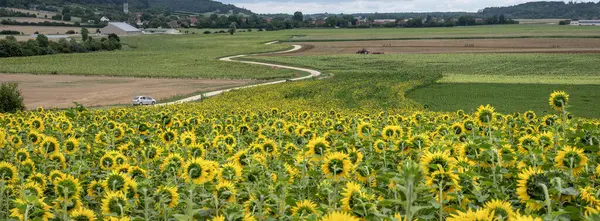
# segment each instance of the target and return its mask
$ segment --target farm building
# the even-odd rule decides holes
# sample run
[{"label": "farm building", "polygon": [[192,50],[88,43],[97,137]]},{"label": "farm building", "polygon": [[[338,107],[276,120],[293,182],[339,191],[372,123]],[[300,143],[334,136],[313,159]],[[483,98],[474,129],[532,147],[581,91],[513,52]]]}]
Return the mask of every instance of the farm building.
[{"label": "farm building", "polygon": [[570,22],[570,25],[577,26],[600,26],[600,20],[574,20]]},{"label": "farm building", "polygon": [[122,22],[109,22],[108,25],[100,30],[102,34],[106,34],[105,35],[110,34],[125,35],[123,36],[130,35],[137,35],[142,34],[142,31],[126,23]]}]

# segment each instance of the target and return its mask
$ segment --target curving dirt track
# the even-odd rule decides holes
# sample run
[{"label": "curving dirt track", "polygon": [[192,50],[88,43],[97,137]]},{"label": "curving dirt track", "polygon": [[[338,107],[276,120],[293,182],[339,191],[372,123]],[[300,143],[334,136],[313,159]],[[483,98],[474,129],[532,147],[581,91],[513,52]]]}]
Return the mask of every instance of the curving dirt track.
[{"label": "curving dirt track", "polygon": [[522,39],[483,39],[419,40],[387,40],[365,41],[319,42],[297,43],[303,45],[303,50],[297,51],[292,53],[280,54],[278,56],[331,55],[329,54],[353,54],[364,48],[372,52],[383,52],[387,54],[410,53],[600,53],[600,39],[590,38],[526,38]]}]

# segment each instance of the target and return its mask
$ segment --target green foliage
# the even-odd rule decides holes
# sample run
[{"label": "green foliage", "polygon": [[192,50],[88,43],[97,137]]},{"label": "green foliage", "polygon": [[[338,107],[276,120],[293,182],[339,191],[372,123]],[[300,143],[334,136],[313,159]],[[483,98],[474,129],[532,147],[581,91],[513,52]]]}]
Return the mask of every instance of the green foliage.
[{"label": "green foliage", "polygon": [[82,37],[82,41],[87,41],[87,40],[89,36],[89,30],[86,28],[82,28],[80,32]]},{"label": "green foliage", "polygon": [[555,90],[565,90],[570,96],[570,102],[572,106],[569,111],[578,116],[594,118],[600,118],[600,112],[590,110],[600,110],[600,85],[563,85],[541,84],[505,84],[483,83],[445,83],[441,84],[435,84],[412,91],[406,96],[424,105],[428,105],[433,111],[454,111],[460,109],[467,111],[475,110],[481,103],[490,104],[496,107],[498,111],[505,113],[516,112],[524,112],[528,110],[532,110],[542,114],[548,113],[548,102],[545,98],[550,93]]},{"label": "green foliage", "polygon": [[237,24],[234,22],[232,22],[230,26],[228,31],[230,34],[231,35],[232,35],[236,32],[237,28]]},{"label": "green foliage", "polygon": [[568,3],[561,1],[541,1],[539,2],[532,2],[506,7],[492,7],[483,9],[479,14],[483,16],[494,16],[500,14],[505,14],[510,17],[516,18],[529,19],[558,18],[565,18],[569,19],[578,18],[585,19],[593,17],[597,17],[597,13],[600,9],[600,5],[593,2],[582,2],[578,3],[572,1]]},{"label": "green foliage", "polygon": [[93,51],[100,51],[104,50],[109,51],[121,49],[122,45],[114,38],[109,39],[105,39],[101,42],[96,42],[91,38],[87,38],[91,40],[80,43],[74,40],[68,41],[62,39],[57,42],[53,41],[49,41],[45,35],[38,35],[35,40],[30,40],[23,42],[17,42],[15,38],[11,36],[9,36],[5,39],[0,40],[0,57],[21,57],[52,54],[63,53],[81,53]]},{"label": "green foliage", "polygon": [[19,89],[17,83],[2,83],[0,86],[0,113],[5,113],[9,112],[13,113],[17,111],[21,111],[25,109],[23,98]]}]

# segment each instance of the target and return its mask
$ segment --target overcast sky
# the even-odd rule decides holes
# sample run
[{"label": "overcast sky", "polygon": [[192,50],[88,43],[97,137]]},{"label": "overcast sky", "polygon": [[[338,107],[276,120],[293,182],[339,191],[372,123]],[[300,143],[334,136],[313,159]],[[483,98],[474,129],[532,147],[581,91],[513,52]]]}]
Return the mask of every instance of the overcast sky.
[{"label": "overcast sky", "polygon": [[306,14],[323,13],[348,13],[401,12],[439,12],[458,11],[475,12],[486,7],[497,6],[508,6],[532,1],[536,0],[216,0],[222,2],[231,4],[251,10],[256,13],[286,13],[290,14],[296,11],[301,11]]}]

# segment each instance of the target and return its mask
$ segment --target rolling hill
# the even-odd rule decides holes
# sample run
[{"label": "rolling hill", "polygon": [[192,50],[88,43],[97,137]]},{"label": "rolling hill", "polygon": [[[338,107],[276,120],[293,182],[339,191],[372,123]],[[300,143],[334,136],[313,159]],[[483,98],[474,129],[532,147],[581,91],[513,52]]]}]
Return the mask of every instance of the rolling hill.
[{"label": "rolling hill", "polygon": [[[130,9],[166,8],[175,11],[183,11],[199,13],[215,12],[226,13],[232,12],[236,13],[253,14],[250,10],[239,8],[230,4],[223,4],[223,3],[211,0],[129,0]],[[125,0],[0,0],[0,7],[29,8],[35,6],[54,6],[61,7],[67,4],[72,4],[96,6],[115,6],[119,7]]]}]

